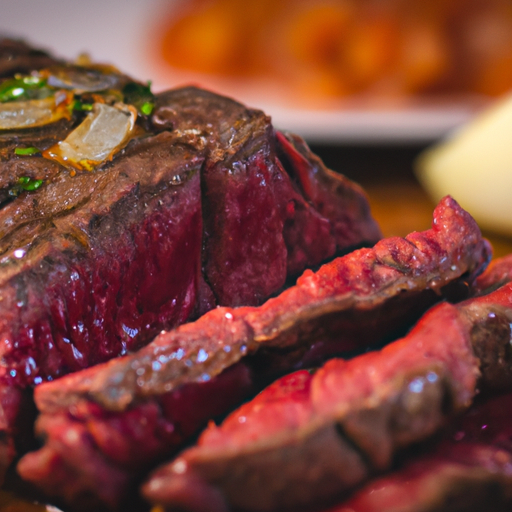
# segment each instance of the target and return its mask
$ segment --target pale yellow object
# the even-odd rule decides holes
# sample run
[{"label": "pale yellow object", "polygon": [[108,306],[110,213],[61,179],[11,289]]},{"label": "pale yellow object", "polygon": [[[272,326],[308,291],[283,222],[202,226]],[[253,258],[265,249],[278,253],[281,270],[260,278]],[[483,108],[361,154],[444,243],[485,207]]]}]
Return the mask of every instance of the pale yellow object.
[{"label": "pale yellow object", "polygon": [[436,201],[445,195],[450,194],[475,218],[481,227],[501,234],[512,235],[512,95],[500,101],[444,142],[424,152],[416,161],[416,175],[429,194]]},{"label": "pale yellow object", "polygon": [[73,130],[65,139],[42,153],[47,158],[57,160],[63,165],[73,169],[90,170],[108,159],[115,153],[124,147],[130,138],[134,130],[137,117],[137,112],[135,107],[119,103],[113,106],[101,103],[95,103],[93,110],[78,127]]},{"label": "pale yellow object", "polygon": [[63,101],[62,95],[58,95],[42,99],[36,99],[24,101],[15,101],[0,104],[0,130],[7,130],[29,128],[37,127],[49,124],[69,115],[65,108],[58,108]]}]

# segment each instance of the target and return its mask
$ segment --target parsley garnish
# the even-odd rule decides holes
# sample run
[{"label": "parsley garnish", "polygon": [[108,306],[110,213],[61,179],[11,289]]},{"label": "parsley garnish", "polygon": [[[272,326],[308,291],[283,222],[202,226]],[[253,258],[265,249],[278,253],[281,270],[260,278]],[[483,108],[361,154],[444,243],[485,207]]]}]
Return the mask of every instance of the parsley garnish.
[{"label": "parsley garnish", "polygon": [[154,102],[155,98],[150,88],[152,83],[150,81],[146,86],[135,82],[130,82],[123,87],[124,102],[134,105],[143,115],[150,115],[154,108],[155,104]]},{"label": "parsley garnish", "polygon": [[76,99],[72,102],[71,106],[71,110],[76,111],[91,111],[93,108],[93,104],[84,102],[78,99]]},{"label": "parsley garnish", "polygon": [[28,176],[20,176],[18,180],[17,184],[12,187],[9,191],[9,195],[16,197],[24,191],[34,191],[41,187],[43,183],[43,179],[35,179]]},{"label": "parsley garnish", "polygon": [[36,190],[43,184],[43,180],[41,179],[34,179],[27,176],[23,176],[18,179],[18,183],[20,187],[24,190],[28,191],[32,191]]},{"label": "parsley garnish", "polygon": [[23,148],[19,147],[14,149],[14,151],[16,155],[24,155],[22,156],[28,155],[32,155],[40,153],[39,149],[35,147],[29,147]]},{"label": "parsley garnish", "polygon": [[6,102],[18,100],[35,99],[48,96],[52,91],[46,87],[47,80],[41,77],[29,75],[30,76],[18,76],[12,79],[6,80],[0,84],[0,102]]}]

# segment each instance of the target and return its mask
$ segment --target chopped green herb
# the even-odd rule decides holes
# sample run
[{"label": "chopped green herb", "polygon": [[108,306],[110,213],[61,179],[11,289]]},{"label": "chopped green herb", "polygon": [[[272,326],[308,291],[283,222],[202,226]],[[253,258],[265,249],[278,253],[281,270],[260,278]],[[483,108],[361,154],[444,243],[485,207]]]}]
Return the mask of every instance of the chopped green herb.
[{"label": "chopped green herb", "polygon": [[123,89],[124,101],[135,106],[143,115],[150,115],[154,108],[154,96],[150,89],[151,85],[150,81],[146,86],[135,82],[128,82]]},{"label": "chopped green herb", "polygon": [[47,83],[45,78],[30,75],[28,76],[18,76],[15,78],[6,80],[0,84],[0,102],[6,102],[24,99],[38,99],[49,96],[54,91],[45,86]]},{"label": "chopped green herb", "polygon": [[144,102],[140,108],[140,110],[141,112],[146,115],[150,115],[152,112],[154,108],[154,103],[152,102]]},{"label": "chopped green herb", "polygon": [[14,151],[16,155],[32,155],[40,153],[39,149],[35,147],[30,147],[22,148],[20,147],[15,149]]},{"label": "chopped green herb", "polygon": [[24,191],[34,191],[38,189],[43,183],[43,179],[34,179],[27,176],[20,176],[18,180],[17,184],[12,187],[9,191],[9,196],[16,197]]},{"label": "chopped green herb", "polygon": [[81,100],[77,99],[76,99],[72,102],[71,106],[71,110],[78,111],[91,111],[93,108],[93,104],[91,103],[82,102]]},{"label": "chopped green herb", "polygon": [[34,179],[27,176],[23,176],[18,179],[19,187],[27,191],[32,191],[36,190],[43,184],[43,180],[41,179]]}]

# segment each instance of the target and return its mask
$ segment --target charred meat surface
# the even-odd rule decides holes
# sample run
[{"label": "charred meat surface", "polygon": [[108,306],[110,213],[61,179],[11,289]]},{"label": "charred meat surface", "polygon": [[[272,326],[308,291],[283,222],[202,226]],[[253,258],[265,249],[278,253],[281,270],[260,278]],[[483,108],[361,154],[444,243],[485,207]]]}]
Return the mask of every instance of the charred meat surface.
[{"label": "charred meat surface", "polygon": [[512,390],[512,364],[510,323],[512,319],[512,282],[490,294],[454,305],[444,302],[428,311],[408,335],[379,351],[366,354],[350,360],[332,359],[312,375],[304,371],[283,377],[232,414],[218,427],[212,424],[202,433],[196,446],[186,450],[171,463],[156,471],[142,490],[150,501],[171,509],[198,511],[197,503],[217,495],[215,512],[233,509],[261,511],[293,510],[299,507],[316,506],[333,501],[379,472],[390,469],[396,454],[406,447],[426,439],[444,426],[449,418],[470,406],[479,389]]},{"label": "charred meat surface", "polygon": [[[4,452],[0,459],[8,461],[14,452],[13,436],[22,403],[22,389],[138,349],[163,329],[174,327],[218,305],[255,305],[279,291],[290,274],[297,274],[309,265],[316,265],[349,247],[375,243],[381,236],[361,187],[326,169],[302,146],[301,178],[292,161],[283,166],[277,154],[280,143],[268,116],[234,101],[196,88],[183,88],[154,96],[148,87],[124,75],[111,66],[68,64],[21,43],[0,39],[0,437]],[[305,179],[322,188],[321,202],[302,193],[301,184]],[[338,222],[350,222],[345,235],[339,235]],[[299,151],[291,146],[282,152],[293,155]],[[310,233],[304,239],[289,233]],[[345,207],[338,205],[341,196],[345,197]]]},{"label": "charred meat surface", "polygon": [[[490,256],[489,247],[472,218],[449,196],[436,207],[432,230],[409,235],[406,239],[393,238],[380,241],[371,249],[361,249],[325,265],[316,272],[306,271],[293,287],[259,307],[217,308],[194,322],[158,336],[152,343],[134,354],[37,387],[34,398],[41,413],[36,429],[45,441],[41,449],[25,456],[19,466],[20,474],[50,494],[57,495],[75,506],[83,503],[86,495],[115,508],[120,504],[135,481],[152,465],[175,450],[210,418],[224,411],[277,374],[319,361],[326,355],[375,343],[404,323],[411,322],[426,308],[441,297],[448,284],[466,278],[470,283],[485,266]],[[314,456],[316,450],[340,437],[334,427],[328,423],[323,430],[313,433],[313,445],[304,447]],[[278,404],[300,417],[310,415],[309,391],[300,389],[295,394],[305,403]],[[366,469],[354,452],[350,473],[356,482]],[[439,382],[432,386],[432,401],[438,400],[444,375],[433,373]],[[310,474],[303,462],[295,461],[297,474]],[[298,377],[299,384],[307,387],[310,376],[306,371]],[[386,465],[389,451],[383,448],[379,464]],[[289,448],[297,458],[302,457],[298,443]],[[330,488],[329,479],[316,489]],[[278,471],[281,454],[277,452],[275,463]],[[333,458],[334,467],[346,473]],[[460,355],[472,358],[462,348]],[[274,424],[281,426],[278,413]],[[473,394],[461,399],[464,404]],[[472,372],[466,379],[475,380]]]},{"label": "charred meat surface", "polygon": [[425,512],[508,512],[512,507],[512,395],[506,394],[478,404],[451,425],[446,433],[423,453],[416,454],[414,458],[406,458],[394,472],[371,481],[345,502],[324,512]]},{"label": "charred meat surface", "polygon": [[[105,171],[90,176],[62,174],[38,192],[38,200],[27,197],[11,203],[0,211],[3,229],[8,230],[8,220],[18,215],[17,228],[1,237],[1,276],[0,330],[2,338],[0,377],[2,419],[0,430],[9,435],[21,403],[14,399],[19,388],[33,385],[114,357],[141,346],[164,327],[179,324],[186,320],[194,309],[200,266],[201,245],[200,170],[204,157],[186,144],[178,144],[170,134],[165,133],[136,142]],[[50,209],[68,203],[71,213],[53,215]],[[180,177],[179,186],[172,183],[176,176]]]}]

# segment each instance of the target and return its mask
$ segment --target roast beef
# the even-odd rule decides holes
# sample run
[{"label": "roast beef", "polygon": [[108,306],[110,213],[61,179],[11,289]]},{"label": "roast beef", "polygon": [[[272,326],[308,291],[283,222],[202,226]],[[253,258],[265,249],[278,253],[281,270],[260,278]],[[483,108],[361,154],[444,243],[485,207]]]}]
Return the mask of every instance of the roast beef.
[{"label": "roast beef", "polygon": [[[490,252],[473,219],[448,196],[435,209],[432,230],[380,241],[371,249],[361,249],[325,265],[315,273],[308,269],[291,288],[259,307],[217,308],[196,321],[160,335],[149,345],[135,354],[36,387],[35,398],[41,414],[37,422],[37,430],[44,440],[43,448],[24,457],[19,466],[20,474],[51,495],[56,495],[75,506],[97,506],[97,500],[112,507],[119,506],[142,474],[164,456],[172,453],[211,417],[224,412],[242,398],[280,373],[317,362],[327,355],[378,343],[402,326],[411,322],[456,282],[471,282],[487,263]],[[307,470],[303,463],[295,461],[298,471]],[[349,472],[359,479],[357,470],[351,468]]]},{"label": "roast beef", "polygon": [[157,97],[155,110],[151,119],[155,130],[170,130],[198,146],[207,148],[208,157],[202,170],[203,214],[204,227],[202,260],[204,277],[213,292],[217,304],[233,306],[258,304],[283,286],[287,275],[296,276],[307,266],[316,266],[339,251],[378,240],[380,232],[370,213],[368,203],[362,189],[342,176],[329,170],[309,150],[301,139],[291,134],[275,133],[268,116],[260,111],[248,109],[236,101],[191,87],[164,92]]},{"label": "roast beef", "polygon": [[509,512],[512,508],[512,395],[508,394],[487,400],[473,407],[461,418],[454,422],[440,440],[430,443],[419,454],[416,450],[415,458],[406,457],[406,463],[402,460],[398,469],[388,475],[377,478],[366,485],[347,501],[331,508],[327,512]]},{"label": "roast beef", "polygon": [[[192,87],[174,90],[154,97],[147,88],[108,66],[82,67],[61,62],[18,42],[0,41],[1,92],[0,120],[9,120],[16,105],[16,87],[37,82],[35,91],[27,89],[28,102],[44,100],[48,95],[66,106],[58,121],[26,128],[0,129],[0,444],[0,474],[14,453],[13,435],[22,406],[23,389],[139,348],[163,329],[171,328],[218,305],[258,304],[282,288],[287,278],[352,246],[375,242],[381,234],[370,214],[367,199],[359,186],[327,170],[295,137],[276,134],[267,115],[224,97]],[[103,105],[118,106],[122,101],[126,112],[139,113],[131,138],[94,167],[85,159],[70,165],[68,157],[54,158],[51,150],[83,122],[88,110]],[[141,91],[149,101],[141,105],[133,91]],[[33,101],[38,86],[43,93]],[[15,115],[24,120],[23,108]]]},{"label": "roast beef", "polygon": [[447,419],[469,407],[479,389],[512,390],[512,364],[510,324],[512,317],[512,282],[490,294],[455,305],[445,302],[430,309],[407,336],[378,351],[365,354],[350,360],[332,359],[314,374],[304,371],[289,375],[277,381],[255,398],[233,413],[218,427],[212,424],[202,433],[196,446],[186,450],[174,461],[158,470],[144,487],[145,496],[152,502],[171,509],[198,511],[205,501],[211,502],[210,512],[225,511],[232,508],[247,511],[295,510],[300,507],[315,506],[334,500],[379,472],[390,468],[397,453],[404,448],[427,438],[444,426]]}]

